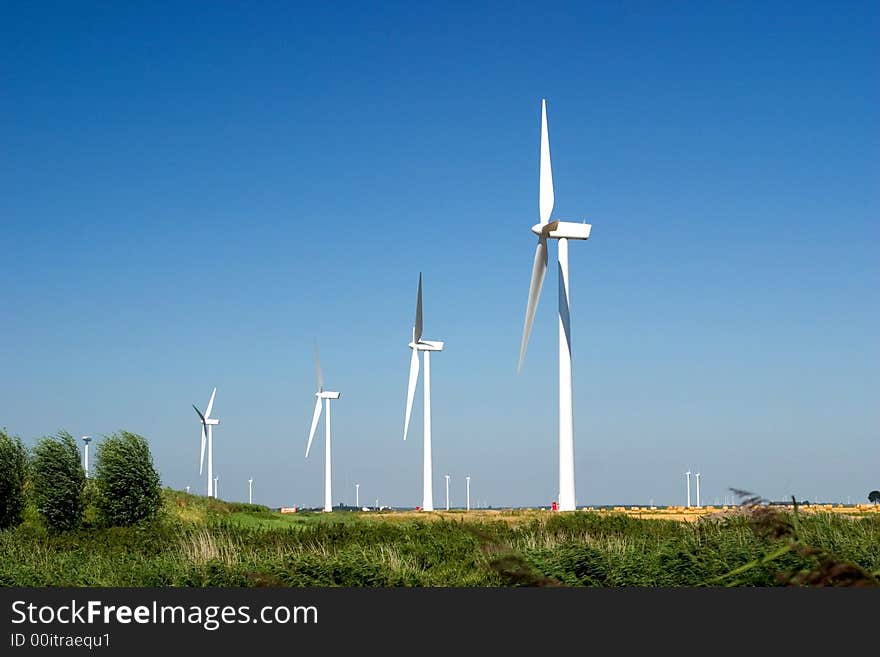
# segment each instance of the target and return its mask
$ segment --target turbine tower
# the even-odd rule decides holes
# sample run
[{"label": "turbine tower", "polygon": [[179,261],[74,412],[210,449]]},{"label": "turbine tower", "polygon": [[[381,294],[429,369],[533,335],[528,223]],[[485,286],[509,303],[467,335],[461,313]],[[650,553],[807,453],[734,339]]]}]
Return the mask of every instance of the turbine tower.
[{"label": "turbine tower", "polygon": [[253,479],[249,477],[248,481],[249,491],[249,504],[253,504],[252,497],[252,487]]},{"label": "turbine tower", "polygon": [[690,483],[690,479],[691,471],[686,471],[688,472],[684,473],[687,479],[687,507],[690,508],[691,504]]},{"label": "turbine tower", "polygon": [[470,476],[466,476],[466,484],[467,490],[466,497],[467,501],[466,504],[466,508],[469,512],[470,508]]},{"label": "turbine tower", "polygon": [[219,476],[215,476],[214,479],[214,497],[217,498],[218,496],[218,488]]},{"label": "turbine tower", "polygon": [[355,505],[358,510],[360,509],[359,500],[359,483],[355,483],[356,495],[356,503]]},{"label": "turbine tower", "polygon": [[695,472],[696,486],[696,506],[701,508],[700,493],[700,479],[701,475],[698,471],[696,474]]},{"label": "turbine tower", "polygon": [[310,449],[321,414],[322,408],[322,402],[326,407],[325,430],[325,481],[324,512],[332,512],[331,467],[331,427],[330,400],[340,398],[341,392],[324,391],[322,373],[320,365],[318,348],[316,340],[314,346],[318,389],[316,393],[316,401],[305,456],[308,457]]},{"label": "turbine tower", "polygon": [[214,482],[213,471],[213,426],[219,425],[219,419],[211,418],[212,411],[216,393],[216,386],[213,390],[204,414],[203,415],[193,403],[193,407],[201,420],[201,444],[200,467],[199,474],[202,474],[205,457],[206,443],[208,455],[207,462],[207,497],[217,497],[213,487]]},{"label": "turbine tower", "polygon": [[449,496],[449,484],[450,476],[451,475],[447,474],[443,476],[445,476],[446,484],[446,511],[450,511]]},{"label": "turbine tower", "polygon": [[547,123],[546,100],[542,100],[542,119],[539,180],[539,222],[530,229],[539,237],[535,253],[523,331],[518,371],[521,370],[541,291],[546,273],[548,260],[547,239],[558,239],[558,266],[559,408],[559,511],[575,511],[575,496],[571,356],[570,298],[568,256],[568,239],[585,240],[590,237],[591,225],[586,223],[550,221],[555,199],[554,195]]},{"label": "turbine tower", "polygon": [[84,444],[84,461],[83,466],[85,474],[85,478],[89,478],[89,444],[91,441],[91,437],[87,435],[81,437]]},{"label": "turbine tower", "polygon": [[423,386],[424,402],[424,423],[423,427],[424,439],[423,468],[423,498],[422,509],[426,511],[433,511],[432,473],[431,424],[430,388],[430,351],[442,351],[444,343],[440,341],[434,341],[422,340],[422,277],[420,272],[419,279],[415,323],[413,329],[413,337],[408,346],[412,349],[407,396],[404,433],[404,440],[406,440],[416,386],[419,373],[419,364],[418,351],[423,352],[424,366],[424,381]]}]

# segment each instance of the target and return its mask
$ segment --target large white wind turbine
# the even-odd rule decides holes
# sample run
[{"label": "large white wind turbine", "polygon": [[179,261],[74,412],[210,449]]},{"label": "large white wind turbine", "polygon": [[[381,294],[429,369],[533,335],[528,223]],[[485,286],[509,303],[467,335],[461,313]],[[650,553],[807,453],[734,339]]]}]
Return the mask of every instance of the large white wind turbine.
[{"label": "large white wind turbine", "polygon": [[563,222],[550,219],[554,204],[554,197],[547,122],[546,101],[542,99],[542,117],[539,186],[539,212],[540,222],[530,228],[539,238],[535,253],[522,338],[518,372],[522,366],[548,264],[548,238],[558,240],[558,280],[559,290],[558,301],[559,331],[559,491],[558,508],[562,511],[575,510],[575,497],[571,358],[570,300],[568,259],[568,239],[585,240],[590,237],[591,225],[586,223]]},{"label": "large white wind turbine", "polygon": [[317,397],[305,455],[307,459],[322,410],[322,403],[326,406],[325,429],[325,485],[324,512],[332,512],[331,469],[331,428],[330,399],[340,399],[341,392],[324,391],[322,373],[320,365],[318,348],[316,341],[314,346],[318,391],[314,394]]},{"label": "large white wind turbine", "polygon": [[193,403],[193,407],[199,416],[201,423],[201,436],[200,467],[199,474],[202,474],[205,457],[205,450],[207,444],[207,497],[216,496],[213,486],[214,482],[213,473],[213,426],[219,425],[219,419],[211,418],[212,411],[216,393],[216,386],[213,390],[204,414],[203,415]]},{"label": "large white wind turbine", "polygon": [[413,337],[408,346],[412,349],[407,396],[404,432],[404,440],[406,440],[413,401],[419,373],[419,362],[418,351],[423,352],[424,366],[424,377],[423,388],[424,400],[423,405],[424,423],[423,427],[424,439],[423,466],[423,498],[422,509],[426,511],[433,511],[432,473],[431,424],[430,388],[430,351],[442,351],[445,342],[422,340],[422,277],[420,272],[419,279],[415,323],[413,329]]}]

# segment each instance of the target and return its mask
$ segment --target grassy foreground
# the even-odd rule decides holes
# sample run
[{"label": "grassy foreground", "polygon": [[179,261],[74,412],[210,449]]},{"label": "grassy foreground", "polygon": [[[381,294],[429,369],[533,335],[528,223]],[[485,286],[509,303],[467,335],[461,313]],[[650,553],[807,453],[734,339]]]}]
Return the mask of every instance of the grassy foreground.
[{"label": "grassy foreground", "polygon": [[880,513],[857,518],[830,513],[798,513],[757,510],[751,514],[689,522],[641,519],[618,514],[581,511],[570,513],[512,511],[492,514],[302,513],[283,515],[255,505],[233,504],[166,489],[165,510],[160,519],[142,526],[104,528],[91,523],[69,533],[51,533],[32,515],[17,529],[0,531],[0,586],[496,586],[519,585],[625,586],[698,586],[806,584],[880,585]]}]

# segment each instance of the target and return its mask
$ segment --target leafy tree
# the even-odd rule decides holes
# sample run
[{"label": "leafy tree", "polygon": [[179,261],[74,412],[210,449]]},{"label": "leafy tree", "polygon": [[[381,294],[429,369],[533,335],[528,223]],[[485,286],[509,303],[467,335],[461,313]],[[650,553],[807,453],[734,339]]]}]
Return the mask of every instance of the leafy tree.
[{"label": "leafy tree", "polygon": [[22,521],[22,516],[25,505],[24,486],[27,474],[28,460],[27,451],[19,437],[9,437],[4,430],[0,428],[0,529],[16,526]]},{"label": "leafy tree", "polygon": [[97,508],[104,520],[111,525],[130,525],[155,516],[161,508],[162,502],[160,478],[154,467],[151,453],[147,441],[141,436],[125,431],[120,431],[107,437],[98,447],[94,479],[97,485]]},{"label": "leafy tree", "polygon": [[869,501],[875,504],[880,503],[880,490],[874,490],[869,493],[868,498]]},{"label": "leafy tree", "polygon": [[35,449],[32,466],[34,499],[38,510],[50,527],[61,531],[75,528],[81,523],[85,505],[83,492],[85,484],[85,475],[80,460],[80,454],[75,439],[69,433],[62,431],[55,436],[42,438]]}]

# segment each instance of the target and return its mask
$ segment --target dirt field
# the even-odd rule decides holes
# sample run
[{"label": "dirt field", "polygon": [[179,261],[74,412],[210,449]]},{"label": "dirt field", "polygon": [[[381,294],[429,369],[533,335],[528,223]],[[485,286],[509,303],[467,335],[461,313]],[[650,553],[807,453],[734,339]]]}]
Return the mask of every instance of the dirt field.
[{"label": "dirt field", "polygon": [[[385,521],[396,521],[442,519],[464,522],[469,521],[502,521],[512,525],[516,525],[556,513],[547,509],[477,509],[469,511],[458,510],[426,512],[422,511],[391,511],[375,513],[363,513],[362,516]],[[666,507],[655,507],[619,506],[611,508],[583,507],[579,510],[593,511],[603,514],[621,514],[646,519],[658,519],[693,522],[703,518],[718,518],[745,513],[744,508],[735,506],[708,506],[687,508],[682,506]],[[828,513],[843,514],[855,517],[871,514],[880,514],[880,505],[802,505],[797,508],[803,513]],[[774,507],[781,509],[792,509],[791,505]]]}]

